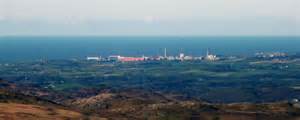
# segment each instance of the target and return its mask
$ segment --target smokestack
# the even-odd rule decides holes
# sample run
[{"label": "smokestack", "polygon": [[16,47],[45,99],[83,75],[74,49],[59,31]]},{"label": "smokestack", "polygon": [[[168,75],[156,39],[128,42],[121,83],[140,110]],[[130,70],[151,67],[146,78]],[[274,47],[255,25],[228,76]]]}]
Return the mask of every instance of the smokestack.
[{"label": "smokestack", "polygon": [[164,57],[167,58],[167,48],[165,48],[164,51]]}]

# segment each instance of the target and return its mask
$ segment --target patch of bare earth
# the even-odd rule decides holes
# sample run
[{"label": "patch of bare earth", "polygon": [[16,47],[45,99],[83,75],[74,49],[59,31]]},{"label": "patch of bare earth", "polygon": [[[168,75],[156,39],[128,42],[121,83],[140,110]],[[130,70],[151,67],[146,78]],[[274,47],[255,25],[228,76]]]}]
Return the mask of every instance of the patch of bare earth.
[{"label": "patch of bare earth", "polygon": [[10,103],[0,103],[0,120],[67,120],[65,119],[78,120],[88,119],[99,120],[105,120],[107,119],[96,117],[91,117],[85,116],[78,112],[67,110],[59,108],[54,108],[41,106],[28,104]]}]

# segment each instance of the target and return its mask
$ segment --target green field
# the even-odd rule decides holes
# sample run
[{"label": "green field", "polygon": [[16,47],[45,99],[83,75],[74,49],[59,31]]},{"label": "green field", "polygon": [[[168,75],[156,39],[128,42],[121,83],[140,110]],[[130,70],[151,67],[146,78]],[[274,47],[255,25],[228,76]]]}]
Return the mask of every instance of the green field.
[{"label": "green field", "polygon": [[121,90],[131,88],[148,90],[174,94],[180,94],[188,98],[199,99],[215,102],[258,102],[286,100],[300,97],[300,92],[299,88],[300,84],[300,62],[296,60],[288,60],[279,63],[265,60],[246,59],[238,61],[226,60],[212,62],[202,61],[152,61],[127,63],[109,62],[100,63],[96,62],[61,60],[43,61],[20,63],[0,64],[0,77],[18,84],[23,84],[36,86],[50,90],[57,91],[79,90],[83,88],[104,89]]}]

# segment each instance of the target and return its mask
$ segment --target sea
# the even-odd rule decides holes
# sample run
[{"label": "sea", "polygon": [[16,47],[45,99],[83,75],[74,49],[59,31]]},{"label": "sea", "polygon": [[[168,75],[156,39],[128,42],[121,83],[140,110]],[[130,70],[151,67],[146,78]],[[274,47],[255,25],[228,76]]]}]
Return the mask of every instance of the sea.
[{"label": "sea", "polygon": [[300,37],[255,37],[251,36],[247,37],[245,36],[241,37],[237,36],[233,37],[168,37],[165,36],[161,37],[148,37],[110,36],[103,37],[95,36],[42,36],[38,37],[28,36],[4,36],[0,38],[0,61],[28,61],[44,59],[50,60],[71,59],[84,59],[88,56],[100,56],[105,57],[111,55],[134,56],[158,56],[164,54],[164,49],[167,48],[167,54],[174,56],[184,52],[185,55],[200,56],[205,55],[207,50],[214,54],[222,56],[252,56],[258,52],[285,52],[289,54],[296,54],[300,53]]}]

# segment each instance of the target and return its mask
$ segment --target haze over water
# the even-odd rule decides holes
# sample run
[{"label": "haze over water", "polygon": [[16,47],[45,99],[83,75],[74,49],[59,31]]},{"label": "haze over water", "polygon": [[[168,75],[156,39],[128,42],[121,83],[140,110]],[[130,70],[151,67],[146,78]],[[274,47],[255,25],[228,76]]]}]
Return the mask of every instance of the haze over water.
[{"label": "haze over water", "polygon": [[253,55],[257,52],[286,52],[290,54],[300,53],[300,37],[0,37],[0,61],[27,61],[41,59],[73,59],[71,58],[83,59],[87,56],[106,56],[113,55],[136,56],[143,56],[141,55],[152,56],[163,55],[163,49],[168,48],[168,55],[177,55],[180,51],[187,55],[200,56],[205,55],[207,49],[209,48],[214,54],[221,55],[237,55],[246,56]]}]

